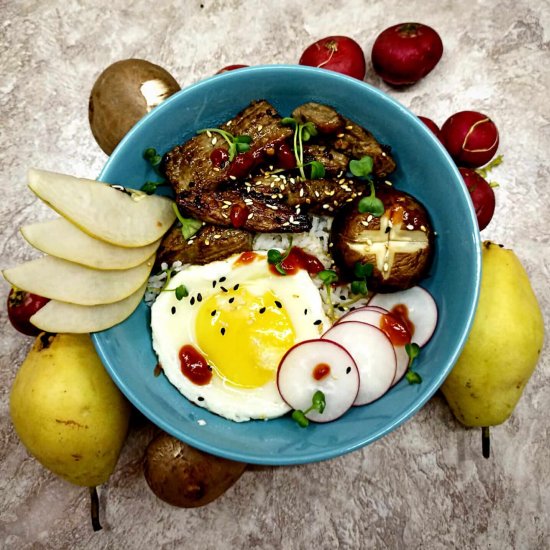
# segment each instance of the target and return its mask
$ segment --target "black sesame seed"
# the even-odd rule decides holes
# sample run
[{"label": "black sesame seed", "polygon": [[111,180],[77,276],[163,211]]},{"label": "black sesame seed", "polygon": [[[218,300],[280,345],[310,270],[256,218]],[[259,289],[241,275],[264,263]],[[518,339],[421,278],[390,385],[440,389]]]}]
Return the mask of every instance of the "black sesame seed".
[{"label": "black sesame seed", "polygon": [[229,299],[229,303],[233,303],[235,299],[236,298],[232,297]]},{"label": "black sesame seed", "polygon": [[204,398],[200,396],[198,397],[198,401],[204,401]]},{"label": "black sesame seed", "polygon": [[173,306],[171,308],[171,313],[174,314],[176,313],[176,308],[177,307]]},{"label": "black sesame seed", "polygon": [[345,308],[341,306],[338,306],[337,309],[342,312],[345,312]]},{"label": "black sesame seed", "polygon": [[213,370],[211,365],[208,365],[208,370],[211,371]]},{"label": "black sesame seed", "polygon": [[227,288],[226,288],[222,286],[220,286],[220,288],[224,293],[228,292]]},{"label": "black sesame seed", "polygon": [[304,308],[304,315],[307,315],[308,313],[307,307],[305,310]]},{"label": "black sesame seed", "polygon": [[197,296],[197,301],[200,302],[202,301],[202,297],[201,293],[198,293]]},{"label": "black sesame seed", "polygon": [[211,316],[215,316],[216,314],[216,310],[214,310],[211,312]]},{"label": "black sesame seed", "polygon": [[321,321],[323,320],[319,319],[317,320],[312,324],[317,325],[319,325],[323,322]]},{"label": "black sesame seed", "polygon": [[351,372],[351,368],[349,365],[346,370],[346,374],[349,374]]},{"label": "black sesame seed", "polygon": [[191,297],[190,301],[190,305],[193,306],[195,302],[195,298],[193,297]]},{"label": "black sesame seed", "polygon": [[234,285],[233,289],[234,291],[238,290],[239,286],[239,284],[235,284],[237,285]]},{"label": "black sesame seed", "polygon": [[221,283],[225,281],[226,281],[226,277],[224,276],[220,278],[219,281]]},{"label": "black sesame seed", "polygon": [[215,288],[217,283],[218,282],[214,280],[213,282],[212,280],[212,288]]},{"label": "black sesame seed", "polygon": [[278,308],[282,308],[282,303],[280,301],[276,301],[274,302],[275,304]]},{"label": "black sesame seed", "polygon": [[223,326],[220,331],[222,336],[225,335],[226,330]]},{"label": "black sesame seed", "polygon": [[391,229],[388,225],[385,230],[385,233],[389,233],[391,230]]},{"label": "black sesame seed", "polygon": [[260,307],[259,313],[261,314],[265,313],[266,309],[266,307],[262,307],[261,309]]},{"label": "black sesame seed", "polygon": [[340,295],[340,300],[342,300],[342,301],[346,300],[346,296],[344,295]]}]

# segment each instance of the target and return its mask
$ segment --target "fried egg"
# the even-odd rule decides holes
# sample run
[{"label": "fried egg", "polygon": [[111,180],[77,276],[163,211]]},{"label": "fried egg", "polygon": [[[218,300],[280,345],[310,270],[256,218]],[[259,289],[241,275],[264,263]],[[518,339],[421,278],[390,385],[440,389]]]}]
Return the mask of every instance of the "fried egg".
[{"label": "fried egg", "polygon": [[[290,410],[279,394],[276,383],[277,368],[285,352],[298,342],[318,337],[331,326],[323,310],[323,305],[318,289],[305,270],[298,270],[295,274],[282,276],[273,272],[268,263],[265,251],[238,255],[202,266],[191,266],[174,276],[152,306],[151,321],[154,348],[163,371],[171,383],[190,401],[228,419],[239,422],[254,419],[271,419],[282,415]],[[181,298],[182,286],[186,289],[187,295]]]}]

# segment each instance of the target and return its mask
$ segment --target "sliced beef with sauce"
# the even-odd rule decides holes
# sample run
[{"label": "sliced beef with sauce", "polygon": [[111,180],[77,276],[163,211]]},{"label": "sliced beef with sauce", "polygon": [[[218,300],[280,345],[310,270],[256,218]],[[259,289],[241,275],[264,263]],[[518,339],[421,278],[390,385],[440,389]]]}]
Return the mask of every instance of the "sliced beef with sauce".
[{"label": "sliced beef with sauce", "polygon": [[[185,143],[174,148],[163,157],[162,170],[177,196],[190,190],[202,190],[209,191],[217,188],[222,183],[227,181],[231,175],[229,163],[222,167],[216,167],[210,157],[213,150],[217,148],[222,148],[227,150],[228,146],[223,137],[215,132],[198,134]],[[259,100],[252,103],[232,119],[221,125],[221,129],[235,135],[248,135],[251,139],[250,154],[259,162],[265,154],[273,154],[277,145],[292,135],[291,127],[281,125],[281,118],[273,106],[265,100]]]},{"label": "sliced beef with sauce", "polygon": [[162,240],[155,264],[155,270],[159,270],[162,263],[166,263],[169,267],[178,260],[185,264],[192,264],[203,265],[217,260],[221,260],[237,253],[252,250],[252,234],[246,230],[209,225],[205,225],[190,239],[184,239],[179,225],[175,224]]},{"label": "sliced beef with sauce", "polygon": [[300,123],[312,122],[321,134],[333,134],[342,130],[345,125],[345,120],[336,110],[329,106],[313,102],[309,102],[298,107],[292,112],[292,116]]},{"label": "sliced beef with sauce", "polygon": [[298,213],[302,214],[302,210],[317,214],[331,215],[345,204],[364,194],[368,189],[364,182],[355,178],[327,178],[312,180],[304,180],[285,176],[281,174],[270,174],[256,177],[244,183],[246,190],[256,194],[260,193],[273,199],[284,200],[290,207],[299,207]]},{"label": "sliced beef with sauce", "polygon": [[299,232],[308,231],[311,227],[311,220],[306,214],[297,214],[293,208],[279,200],[266,195],[254,192],[245,192],[235,189],[226,189],[217,191],[189,193],[182,194],[176,198],[180,211],[199,220],[216,225],[228,227],[235,227],[255,232]]},{"label": "sliced beef with sauce", "polygon": [[324,165],[325,170],[328,175],[341,175],[347,172],[350,159],[348,156],[335,150],[329,146],[320,144],[308,144],[303,145],[304,155],[304,163],[306,164],[313,161],[317,161]]}]

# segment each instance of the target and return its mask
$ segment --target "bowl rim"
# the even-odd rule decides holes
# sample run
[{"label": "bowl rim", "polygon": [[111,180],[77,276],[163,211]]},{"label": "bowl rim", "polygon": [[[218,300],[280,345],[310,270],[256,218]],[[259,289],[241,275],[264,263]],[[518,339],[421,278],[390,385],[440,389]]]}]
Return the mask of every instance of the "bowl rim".
[{"label": "bowl rim", "polygon": [[[481,275],[481,238],[478,230],[473,239],[475,265],[472,266],[474,294],[472,298],[472,305],[465,320],[463,332],[455,347],[454,352],[448,359],[446,368],[439,372],[430,385],[404,412],[375,432],[352,443],[338,448],[311,452],[306,458],[299,458],[252,454],[248,452],[222,449],[171,428],[168,422],[147,407],[143,407],[123,378],[112,367],[105,341],[100,337],[101,333],[91,333],[92,340],[100,358],[113,380],[129,401],[153,423],[171,435],[198,449],[221,457],[253,464],[276,466],[307,464],[332,459],[364,447],[390,433],[416,414],[438,390],[454,366],[463,349],[472,327],[479,298]],[[383,101],[391,103],[397,110],[425,133],[436,147],[444,154],[456,179],[463,180],[454,162],[439,140],[433,133],[416,115],[394,98],[369,83],[333,71],[300,65],[274,64],[252,66],[213,75],[183,88],[168,98],[140,119],[122,139],[107,160],[97,179],[103,182],[105,174],[116,160],[117,154],[132,137],[136,133],[151,120],[163,115],[163,111],[189,93],[208,86],[214,80],[238,80],[241,76],[269,71],[306,76],[310,74],[321,74],[330,80],[343,81],[354,86],[364,87]],[[477,228],[477,220],[472,203],[468,200],[468,209],[473,227]]]}]

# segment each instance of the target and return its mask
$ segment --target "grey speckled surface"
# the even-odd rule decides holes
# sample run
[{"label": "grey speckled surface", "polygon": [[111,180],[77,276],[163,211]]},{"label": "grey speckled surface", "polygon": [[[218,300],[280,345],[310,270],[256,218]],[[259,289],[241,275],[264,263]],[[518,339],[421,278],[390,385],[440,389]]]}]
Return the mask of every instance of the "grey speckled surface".
[{"label": "grey speckled surface", "polygon": [[[455,1],[363,1],[273,2],[221,0],[150,2],[126,1],[0,1],[0,135],[2,200],[0,204],[0,246],[3,268],[36,255],[17,234],[20,225],[45,218],[47,209],[25,188],[25,171],[31,165],[95,178],[106,159],[88,131],[87,96],[96,77],[110,62],[127,57],[143,57],[167,67],[184,87],[229,63],[295,63],[306,44],[329,34],[350,34],[368,51],[378,31],[399,21],[419,20],[439,30],[446,48],[442,61],[429,77],[405,91],[388,90],[369,70],[366,78],[418,113],[442,123],[453,112],[469,108],[486,112],[499,124],[504,164],[493,173],[498,182],[496,218],[483,235],[515,249],[526,267],[544,311],[547,329],[549,318],[550,234],[544,217],[550,206],[550,100],[550,4],[547,0]],[[550,407],[550,365],[547,342],[541,360],[512,419],[493,431],[493,457],[488,461],[481,458],[478,430],[465,430],[454,420],[441,397],[436,395],[418,415],[386,438],[362,450],[325,463],[289,468],[250,468],[236,485],[212,505],[196,510],[177,510],[157,500],[145,485],[139,461],[153,430],[145,421],[133,427],[114,476],[101,490],[105,530],[94,535],[89,524],[87,492],[58,480],[27,455],[13,431],[8,414],[8,389],[31,341],[11,330],[3,306],[0,312],[0,547],[5,548],[248,548],[449,548],[542,549],[550,547],[550,433],[547,414]],[[6,297],[9,286],[1,280],[1,295]]]}]

